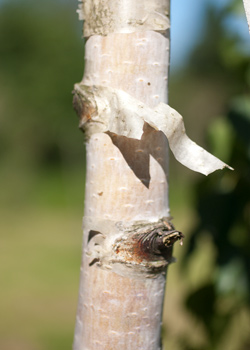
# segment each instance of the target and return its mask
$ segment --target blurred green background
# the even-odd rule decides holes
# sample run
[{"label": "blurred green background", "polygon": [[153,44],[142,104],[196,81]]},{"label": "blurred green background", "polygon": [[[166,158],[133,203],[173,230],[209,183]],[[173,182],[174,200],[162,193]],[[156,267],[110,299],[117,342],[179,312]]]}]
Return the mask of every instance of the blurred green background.
[{"label": "blurred green background", "polygon": [[[71,92],[74,83],[80,81],[83,73],[84,46],[81,37],[81,25],[75,13],[77,2],[59,0],[36,2],[22,0],[0,2],[0,180],[1,186],[0,207],[1,213],[0,230],[0,350],[38,350],[71,349],[77,303],[82,239],[81,225],[83,210],[85,159],[83,135],[77,130],[78,121],[72,108]],[[164,312],[163,339],[167,350],[250,350],[250,311],[249,307],[250,275],[250,149],[250,50],[240,35],[228,29],[230,20],[243,17],[241,1],[230,1],[222,8],[207,5],[202,34],[182,67],[170,71],[170,105],[184,115],[187,132],[191,138],[235,168],[234,173],[227,170],[214,173],[208,177],[193,173],[179,164],[171,156],[170,187],[170,202],[176,228],[186,235],[184,247],[176,246],[175,252],[178,262],[169,268]]]}]

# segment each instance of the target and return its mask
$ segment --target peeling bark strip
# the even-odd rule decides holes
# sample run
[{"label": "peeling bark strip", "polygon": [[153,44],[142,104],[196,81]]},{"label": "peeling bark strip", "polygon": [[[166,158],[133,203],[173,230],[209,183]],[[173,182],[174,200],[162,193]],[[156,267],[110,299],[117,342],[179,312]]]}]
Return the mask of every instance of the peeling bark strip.
[{"label": "peeling bark strip", "polygon": [[[110,132],[132,138],[140,139],[143,133],[144,122],[156,130],[162,131],[166,135],[171,150],[178,161],[192,170],[207,175],[217,170],[226,167],[233,171],[232,168],[209,153],[188,138],[186,134],[185,128],[182,116],[172,108],[166,104],[160,103],[153,109],[123,91],[101,86],[95,86],[91,87],[76,83],[74,93],[75,101],[80,101],[74,106],[80,118],[80,127],[86,132],[87,136],[99,132]],[[90,110],[93,112],[91,117]]]}]

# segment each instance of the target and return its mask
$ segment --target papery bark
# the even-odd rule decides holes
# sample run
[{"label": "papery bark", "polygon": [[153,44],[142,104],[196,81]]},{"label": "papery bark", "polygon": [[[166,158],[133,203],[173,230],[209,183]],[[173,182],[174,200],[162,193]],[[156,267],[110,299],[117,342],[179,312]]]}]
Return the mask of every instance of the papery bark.
[{"label": "papery bark", "polygon": [[[165,267],[171,259],[165,258],[165,264],[155,268],[156,258],[141,256],[136,249],[122,255],[119,249],[119,244],[130,230],[133,231],[136,226],[143,227],[152,224],[153,226],[165,220],[168,230],[170,212],[168,202],[168,147],[165,135],[145,124],[141,141],[110,133],[94,133],[87,141],[87,172],[84,221],[84,237],[79,296],[74,345],[74,350],[106,349],[135,350],[157,350],[161,348],[160,334],[163,302],[165,286]],[[128,29],[113,27],[109,30],[105,27],[105,35],[96,35],[99,29],[88,32],[89,37],[86,43],[84,84],[89,86],[100,85],[120,89],[130,94],[152,108],[160,102],[167,102],[167,89],[169,62],[169,28],[162,28],[158,32],[146,27],[143,31],[140,26],[130,27]],[[155,1],[155,6],[159,6],[160,2],[165,12],[161,16],[165,23],[169,22],[169,1],[159,1]],[[86,1],[85,5],[93,6],[96,1]],[[154,13],[151,5],[150,14]],[[141,7],[144,0],[137,5]]]}]

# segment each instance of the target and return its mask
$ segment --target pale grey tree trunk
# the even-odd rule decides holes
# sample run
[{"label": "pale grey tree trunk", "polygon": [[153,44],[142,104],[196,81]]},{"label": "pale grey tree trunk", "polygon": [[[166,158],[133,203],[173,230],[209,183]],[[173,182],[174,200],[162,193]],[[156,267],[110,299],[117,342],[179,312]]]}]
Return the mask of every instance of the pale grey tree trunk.
[{"label": "pale grey tree trunk", "polygon": [[[165,248],[163,255],[160,248],[153,243],[159,235],[173,230],[169,223],[168,186],[168,147],[165,135],[145,124],[141,141],[110,133],[92,133],[87,140],[87,172],[84,221],[84,237],[79,298],[74,343],[74,350],[118,350],[157,350],[161,348],[160,342],[162,311],[166,274],[166,267],[171,258],[171,248]],[[91,0],[85,2],[80,12],[86,17],[84,34],[87,38],[85,49],[85,70],[82,84],[89,86],[108,86],[125,91],[152,108],[161,101],[167,102],[167,90],[169,63],[169,0],[139,1],[97,1]],[[91,118],[91,109],[75,100],[81,120]],[[153,246],[143,248],[147,242]],[[140,242],[148,235],[148,241]]]}]

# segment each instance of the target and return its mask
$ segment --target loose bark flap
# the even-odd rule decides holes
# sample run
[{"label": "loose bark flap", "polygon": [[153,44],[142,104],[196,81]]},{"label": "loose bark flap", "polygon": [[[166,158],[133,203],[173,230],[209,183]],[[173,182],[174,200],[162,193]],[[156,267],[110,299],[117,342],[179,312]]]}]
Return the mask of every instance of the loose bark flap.
[{"label": "loose bark flap", "polygon": [[[74,93],[75,108],[80,118],[80,127],[83,127],[86,132],[87,136],[100,132],[110,132],[130,138],[141,139],[144,123],[148,124],[156,130],[161,131],[165,134],[168,140],[170,148],[178,161],[190,169],[201,173],[207,175],[216,170],[226,167],[232,170],[232,168],[199,146],[187,137],[182,116],[167,104],[160,103],[153,109],[121,90],[111,88],[102,86],[94,86],[92,87],[76,83]],[[83,104],[77,102],[83,100]]]}]

